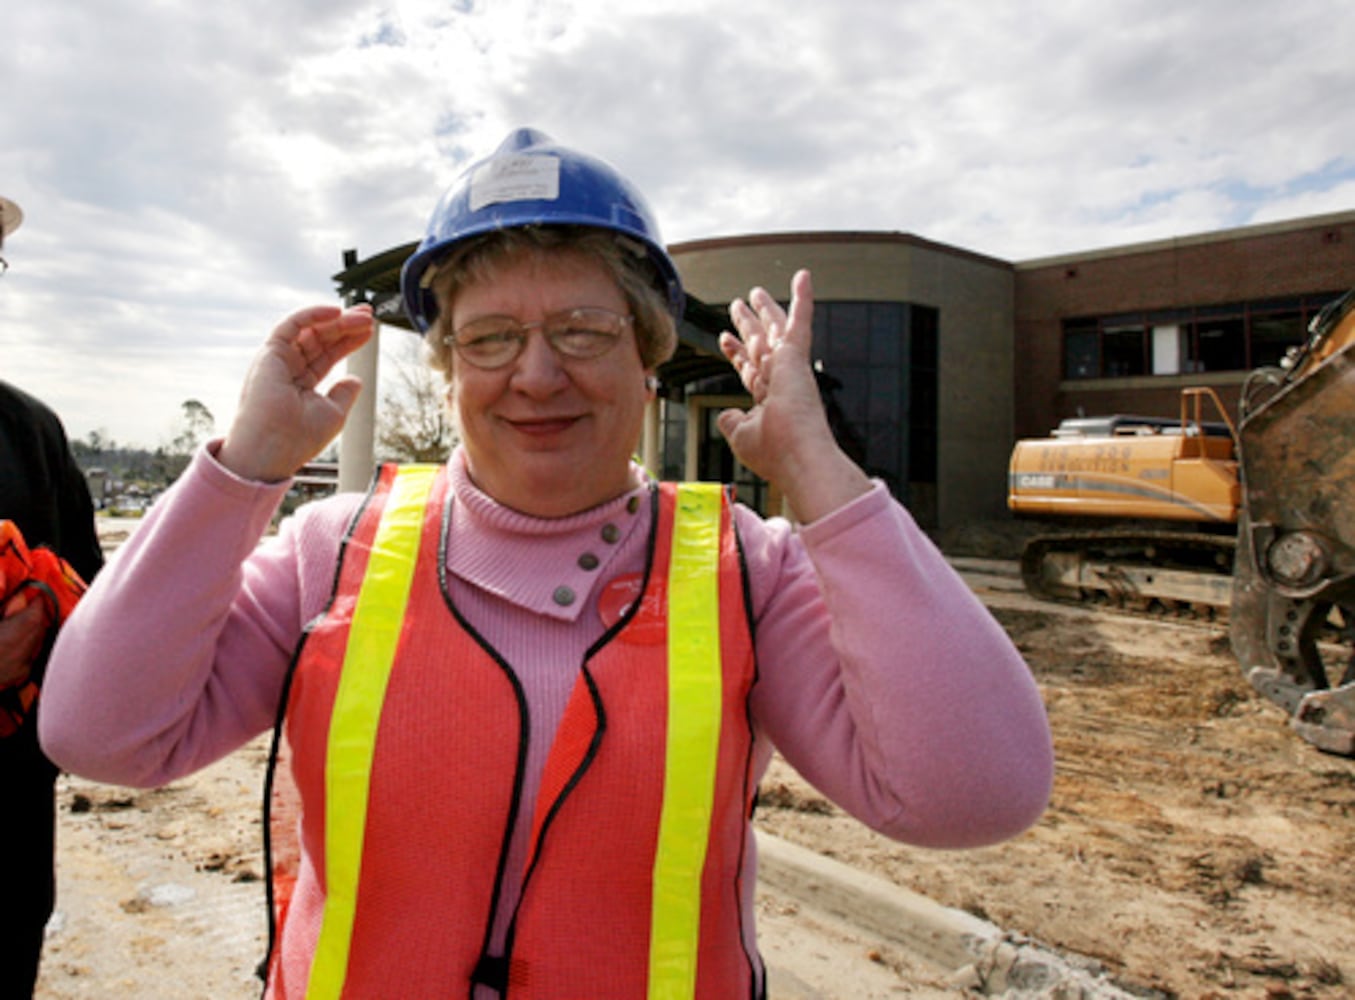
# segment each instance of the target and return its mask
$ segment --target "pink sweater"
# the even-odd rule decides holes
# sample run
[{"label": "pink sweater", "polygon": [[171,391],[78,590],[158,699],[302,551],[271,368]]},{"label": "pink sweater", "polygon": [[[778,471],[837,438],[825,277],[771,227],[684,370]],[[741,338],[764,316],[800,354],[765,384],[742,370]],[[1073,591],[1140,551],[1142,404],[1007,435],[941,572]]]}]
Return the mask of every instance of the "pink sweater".
[{"label": "pink sweater", "polygon": [[[735,513],[749,573],[759,674],[749,705],[756,732],[757,775],[776,750],[822,793],[871,827],[904,842],[931,847],[982,846],[1015,835],[1036,820],[1048,802],[1053,766],[1050,736],[1038,688],[1010,640],[901,507],[878,482],[871,493],[799,529],[739,507]],[[287,486],[243,482],[221,467],[206,449],[110,561],[59,636],[48,670],[39,722],[42,744],[59,766],[90,779],[137,787],[163,784],[222,757],[272,726],[286,668],[306,623],[323,610],[331,593],[340,538],[361,497],[346,493],[306,506],[259,544]],[[473,487],[459,452],[450,462],[455,500],[448,565],[453,601],[519,674],[533,722],[524,801],[532,802],[543,762],[584,652],[603,632],[597,596],[610,579],[643,569],[650,507],[623,497],[574,517],[542,521],[502,507]],[[578,596],[563,608],[551,596],[563,584]],[[600,562],[591,570],[578,561],[586,551]]]}]

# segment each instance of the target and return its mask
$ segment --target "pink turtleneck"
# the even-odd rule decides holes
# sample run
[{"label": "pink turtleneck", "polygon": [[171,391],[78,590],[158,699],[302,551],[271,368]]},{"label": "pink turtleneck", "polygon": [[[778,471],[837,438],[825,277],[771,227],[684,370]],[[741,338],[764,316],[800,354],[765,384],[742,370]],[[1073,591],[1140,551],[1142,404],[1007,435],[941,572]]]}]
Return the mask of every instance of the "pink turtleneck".
[{"label": "pink turtleneck", "polygon": [[[870,826],[905,842],[934,847],[972,847],[1010,837],[1034,822],[1046,804],[1052,778],[1051,741],[1039,692],[1015,647],[899,504],[877,483],[871,492],[813,523],[798,527],[737,508],[737,524],[748,570],[760,675],[750,700],[760,774],[775,749],[822,792]],[[306,506],[260,543],[287,486],[240,481],[217,463],[206,448],[111,560],[58,638],[44,685],[39,731],[48,754],[63,768],[91,779],[137,787],[163,784],[222,757],[272,726],[285,671],[305,624],[323,610],[330,596],[340,540],[361,496],[346,493]],[[541,520],[507,509],[476,489],[458,452],[450,461],[455,493],[449,555],[452,597],[464,615],[518,673],[533,722],[525,797],[531,802],[546,752],[585,650],[603,632],[597,598],[611,579],[643,569],[650,512],[645,485],[595,509],[559,520]]]}]

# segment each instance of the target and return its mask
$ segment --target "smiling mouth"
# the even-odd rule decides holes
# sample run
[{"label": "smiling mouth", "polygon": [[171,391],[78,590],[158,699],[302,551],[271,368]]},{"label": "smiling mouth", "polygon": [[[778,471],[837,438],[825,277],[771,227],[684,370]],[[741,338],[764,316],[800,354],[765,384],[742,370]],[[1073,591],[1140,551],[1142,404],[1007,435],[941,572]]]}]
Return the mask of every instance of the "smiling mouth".
[{"label": "smiling mouth", "polygon": [[521,433],[532,436],[547,436],[565,431],[572,427],[581,418],[575,417],[559,417],[557,418],[537,418],[518,420],[508,420],[507,423],[515,430]]}]

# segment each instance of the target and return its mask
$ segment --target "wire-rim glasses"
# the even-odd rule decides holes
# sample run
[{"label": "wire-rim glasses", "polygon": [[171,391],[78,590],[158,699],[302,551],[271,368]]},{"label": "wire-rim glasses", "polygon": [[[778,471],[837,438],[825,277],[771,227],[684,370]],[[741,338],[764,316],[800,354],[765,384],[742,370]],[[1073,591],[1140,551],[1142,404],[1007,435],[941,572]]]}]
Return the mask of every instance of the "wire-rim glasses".
[{"label": "wire-rim glasses", "polygon": [[462,358],[475,367],[488,370],[504,367],[517,359],[524,349],[529,331],[539,329],[554,352],[565,359],[586,360],[599,357],[613,348],[626,328],[633,323],[633,317],[597,307],[580,307],[556,312],[537,322],[523,324],[508,316],[484,316],[464,324],[445,339]]}]

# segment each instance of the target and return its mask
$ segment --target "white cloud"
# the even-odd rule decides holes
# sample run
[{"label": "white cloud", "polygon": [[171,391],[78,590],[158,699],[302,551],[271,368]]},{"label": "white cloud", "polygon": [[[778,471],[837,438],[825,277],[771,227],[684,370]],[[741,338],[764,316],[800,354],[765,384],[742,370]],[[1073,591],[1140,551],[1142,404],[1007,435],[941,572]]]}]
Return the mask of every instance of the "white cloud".
[{"label": "white cloud", "polygon": [[49,401],[78,437],[101,427],[117,440],[153,445],[169,438],[184,399],[202,399],[224,425],[253,349],[287,310],[331,297],[344,248],[366,256],[417,237],[442,187],[516,125],[530,124],[615,163],[650,195],[670,241],[761,231],[856,229],[900,230],[1013,260],[1355,207],[1355,164],[1347,129],[1355,23],[1338,0],[1107,0],[944,3],[939,0],[848,0],[835,4],[718,3],[713,0],[413,0],[214,4],[120,0],[13,0],[7,5],[0,119],[0,193],[21,203],[28,220],[5,248],[13,270],[0,283],[0,374]]}]

